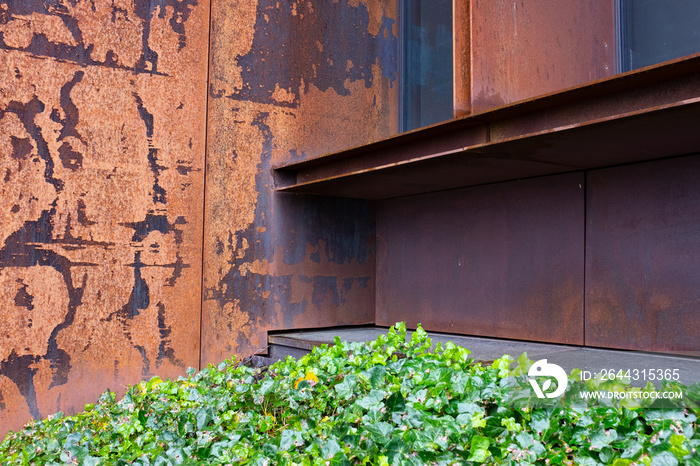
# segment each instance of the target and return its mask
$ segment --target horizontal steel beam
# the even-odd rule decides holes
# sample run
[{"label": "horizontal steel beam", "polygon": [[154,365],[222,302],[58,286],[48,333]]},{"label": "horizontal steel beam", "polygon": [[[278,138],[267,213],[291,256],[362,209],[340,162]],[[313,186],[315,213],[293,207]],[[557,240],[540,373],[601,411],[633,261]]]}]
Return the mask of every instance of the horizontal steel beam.
[{"label": "horizontal steel beam", "polygon": [[382,199],[517,179],[623,164],[700,152],[700,139],[696,136],[700,123],[700,55],[619,75],[574,88],[460,118],[340,152],[275,167],[275,183],[277,191],[370,199]]}]

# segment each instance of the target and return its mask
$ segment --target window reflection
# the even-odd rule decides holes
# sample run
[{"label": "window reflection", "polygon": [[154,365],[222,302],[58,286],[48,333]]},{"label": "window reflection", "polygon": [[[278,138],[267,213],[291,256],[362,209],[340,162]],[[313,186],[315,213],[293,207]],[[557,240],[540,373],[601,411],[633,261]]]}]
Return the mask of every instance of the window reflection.
[{"label": "window reflection", "polygon": [[632,70],[700,52],[700,1],[694,0],[622,0],[621,9],[621,51],[622,71]]},{"label": "window reflection", "polygon": [[404,0],[402,14],[403,69],[402,78],[402,130],[406,131],[453,118],[453,46],[452,23],[452,0]]}]

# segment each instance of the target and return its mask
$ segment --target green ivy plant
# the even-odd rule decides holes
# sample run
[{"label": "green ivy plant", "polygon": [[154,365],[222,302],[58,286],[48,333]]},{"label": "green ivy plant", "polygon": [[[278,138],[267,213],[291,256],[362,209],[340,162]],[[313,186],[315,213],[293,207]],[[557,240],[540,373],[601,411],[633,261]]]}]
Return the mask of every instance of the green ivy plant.
[{"label": "green ivy plant", "polygon": [[18,433],[10,433],[0,445],[0,464],[17,465],[47,464],[116,465],[242,464],[259,465],[441,465],[499,464],[517,465],[700,465],[700,439],[697,417],[700,412],[700,382],[689,387],[667,382],[662,389],[683,392],[683,398],[675,401],[585,400],[578,395],[581,390],[640,391],[617,381],[581,381],[577,371],[571,372],[567,392],[558,399],[537,399],[526,378],[531,363],[524,354],[516,361],[507,355],[486,366],[474,362],[468,350],[450,343],[431,349],[431,341],[420,325],[407,342],[405,325],[401,322],[371,343],[345,343],[336,338],[335,345],[319,347],[297,361],[291,357],[263,369],[246,367],[233,358],[174,381],[155,378],[130,387],[120,401],[109,391],[77,415],[65,416],[59,413],[44,420],[31,422]]}]

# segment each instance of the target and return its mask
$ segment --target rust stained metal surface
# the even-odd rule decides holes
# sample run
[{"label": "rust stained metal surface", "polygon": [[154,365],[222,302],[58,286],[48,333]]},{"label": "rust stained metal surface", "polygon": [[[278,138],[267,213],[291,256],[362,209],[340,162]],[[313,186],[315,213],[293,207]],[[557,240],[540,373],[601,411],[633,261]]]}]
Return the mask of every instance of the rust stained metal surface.
[{"label": "rust stained metal surface", "polygon": [[212,25],[204,250],[202,363],[215,362],[234,353],[243,356],[266,348],[266,330],[295,327],[311,327],[372,322],[374,297],[374,228],[370,204],[363,201],[319,198],[274,192],[271,167],[378,140],[396,133],[398,124],[396,1],[392,0],[280,2],[265,0],[254,2],[213,0]]},{"label": "rust stained metal surface", "polygon": [[377,202],[377,325],[388,325],[405,320],[410,327],[421,322],[426,329],[445,332],[570,344],[583,344],[584,216],[584,175],[576,173],[386,200]]},{"label": "rust stained metal surface", "polygon": [[77,411],[108,388],[121,394],[123,387],[156,373],[164,377],[175,376],[198,364],[205,105],[208,3],[196,0],[148,2],[38,1],[0,1],[0,285],[0,436],[30,420],[59,411]]},{"label": "rust stained metal surface", "polygon": [[472,111],[479,112],[502,106],[509,103],[568,88],[615,74],[615,29],[613,0],[569,0],[557,2],[556,6],[546,0],[471,0],[471,49],[478,52],[472,55]]},{"label": "rust stained metal surface", "polygon": [[[629,116],[696,102],[700,97],[700,53],[687,57],[614,76],[568,90],[518,103],[487,113],[493,115],[490,135],[493,141],[513,139],[525,135],[552,131],[552,129],[586,125],[619,117]],[[535,110],[530,112],[518,112],[529,107]]]},{"label": "rust stained metal surface", "polygon": [[587,174],[586,305],[586,345],[639,350],[680,352],[700,350],[700,331],[698,281],[700,276],[700,185],[700,155],[593,171]]},{"label": "rust stained metal surface", "polygon": [[470,10],[471,0],[453,0],[453,30],[454,42],[453,46],[454,54],[453,64],[454,74],[454,87],[453,98],[454,116],[459,117],[467,115],[471,112],[471,50],[470,46],[471,40],[471,12]]}]

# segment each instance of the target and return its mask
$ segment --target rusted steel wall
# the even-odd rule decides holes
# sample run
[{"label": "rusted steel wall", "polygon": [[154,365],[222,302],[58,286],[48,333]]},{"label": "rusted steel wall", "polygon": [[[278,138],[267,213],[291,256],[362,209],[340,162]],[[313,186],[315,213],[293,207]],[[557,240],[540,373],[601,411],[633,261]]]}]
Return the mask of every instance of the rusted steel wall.
[{"label": "rusted steel wall", "polygon": [[700,274],[700,192],[700,155],[592,171],[588,173],[586,265],[586,345],[652,351],[698,351],[700,331],[698,281]]},{"label": "rusted steel wall", "polygon": [[453,109],[455,117],[467,115],[471,112],[471,14],[470,8],[471,4],[471,0],[453,0],[453,77],[454,81],[453,94]]},{"label": "rusted steel wall", "polygon": [[374,141],[397,132],[397,47],[396,0],[355,0],[284,2],[263,0],[257,2],[213,0],[212,15],[204,248],[202,362],[215,362],[234,353],[242,356],[266,347],[266,330],[293,327],[299,328],[370,322],[374,320],[374,227],[370,204],[365,202],[274,193],[272,167],[288,161],[301,159]]},{"label": "rusted steel wall", "polygon": [[198,0],[104,1],[73,0],[0,0],[0,357],[0,436],[30,419],[59,411],[78,410],[108,388],[121,393],[123,386],[154,374],[173,377],[198,364],[206,81],[209,2]]},{"label": "rusted steel wall", "polygon": [[580,172],[379,201],[377,205],[377,323],[385,326],[404,319],[411,326],[421,323],[427,330],[571,344],[583,344],[584,217],[584,175]]},{"label": "rusted steel wall", "polygon": [[569,0],[554,2],[547,0],[471,0],[472,112],[480,112],[521,100],[583,84],[615,74],[615,39],[614,0]]}]

